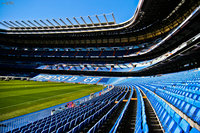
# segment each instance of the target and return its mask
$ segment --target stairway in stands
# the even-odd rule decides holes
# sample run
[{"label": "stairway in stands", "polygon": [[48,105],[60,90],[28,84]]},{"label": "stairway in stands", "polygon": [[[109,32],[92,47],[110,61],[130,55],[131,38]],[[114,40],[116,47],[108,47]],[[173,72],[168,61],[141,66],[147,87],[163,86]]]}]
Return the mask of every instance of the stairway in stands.
[{"label": "stairway in stands", "polygon": [[147,122],[149,129],[149,133],[162,133],[165,131],[163,131],[161,126],[160,125],[155,113],[152,107],[147,99],[148,98],[144,95],[143,91],[142,94],[145,106],[145,110],[147,121]]},{"label": "stairway in stands", "polygon": [[[107,119],[105,123],[103,123],[102,128],[101,126],[98,130],[99,133],[104,133],[109,132],[115,123],[123,109],[126,103],[125,101],[121,102],[120,104],[114,111],[108,119]],[[130,90],[125,97],[125,100],[126,98],[127,100],[130,95]]]},{"label": "stairway in stands", "polygon": [[133,133],[134,131],[134,130],[136,119],[137,103],[137,99],[136,101],[137,96],[135,90],[134,91],[134,92],[132,96],[131,100],[125,113],[123,117],[121,122],[120,123],[118,128],[117,133],[123,133],[121,132],[128,133]]}]

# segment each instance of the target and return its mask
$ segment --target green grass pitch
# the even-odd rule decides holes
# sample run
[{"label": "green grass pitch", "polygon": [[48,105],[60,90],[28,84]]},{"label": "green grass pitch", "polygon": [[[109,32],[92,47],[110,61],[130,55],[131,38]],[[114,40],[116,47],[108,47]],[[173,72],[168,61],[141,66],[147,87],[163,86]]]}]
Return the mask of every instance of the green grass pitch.
[{"label": "green grass pitch", "polygon": [[99,91],[103,89],[103,86],[97,85],[76,84],[62,83],[50,82],[46,82],[24,81],[12,80],[10,81],[0,81],[0,121],[8,119],[29,113],[33,112],[66,102],[79,98],[83,97],[92,93]]}]

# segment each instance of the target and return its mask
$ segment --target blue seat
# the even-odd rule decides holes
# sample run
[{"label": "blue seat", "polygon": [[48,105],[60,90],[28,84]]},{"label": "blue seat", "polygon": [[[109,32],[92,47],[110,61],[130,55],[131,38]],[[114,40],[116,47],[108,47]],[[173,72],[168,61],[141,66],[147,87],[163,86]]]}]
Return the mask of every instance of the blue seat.
[{"label": "blue seat", "polygon": [[49,128],[49,124],[48,124],[44,126],[43,129],[44,130]]},{"label": "blue seat", "polygon": [[41,132],[42,133],[48,133],[49,129],[46,129]]},{"label": "blue seat", "polygon": [[195,128],[192,128],[190,132],[191,133],[200,133],[200,131]]},{"label": "blue seat", "polygon": [[181,126],[176,126],[175,131],[174,129],[174,133],[183,133],[183,130],[179,127]]},{"label": "blue seat", "polygon": [[176,122],[174,120],[170,120],[172,121],[164,128],[165,130],[165,132],[174,132],[174,131],[177,126]]},{"label": "blue seat", "polygon": [[35,133],[41,133],[43,129],[42,127],[38,129],[37,129]]},{"label": "blue seat", "polygon": [[75,123],[75,119],[70,122],[70,128],[69,126],[70,129],[74,127]]},{"label": "blue seat", "polygon": [[189,110],[187,114],[191,119],[194,119],[195,114],[197,113],[199,109],[195,106],[192,106]]},{"label": "blue seat", "polygon": [[85,121],[84,121],[80,123],[79,126],[79,131],[83,129]]},{"label": "blue seat", "polygon": [[56,129],[57,129],[62,126],[62,122],[60,122],[56,124]]},{"label": "blue seat", "polygon": [[196,100],[195,99],[194,104],[196,107],[200,108],[200,101],[198,100]]},{"label": "blue seat", "polygon": [[176,112],[172,109],[170,109],[170,116],[173,117],[175,113]]},{"label": "blue seat", "polygon": [[189,132],[190,128],[190,125],[186,120],[182,119],[179,125],[183,130],[185,132]]},{"label": "blue seat", "polygon": [[28,129],[23,132],[24,133],[30,133],[31,131],[31,129]]},{"label": "blue seat", "polygon": [[77,127],[73,128],[72,133],[78,133],[79,131],[79,126],[75,126]]},{"label": "blue seat", "polygon": [[23,132],[29,129],[28,128],[28,127],[24,127],[20,129],[22,130],[19,132]]},{"label": "blue seat", "polygon": [[188,110],[192,107],[191,106],[188,102],[183,110],[183,113],[187,114]]},{"label": "blue seat", "polygon": [[49,128],[49,132],[53,132],[56,128],[56,125],[54,125]]},{"label": "blue seat", "polygon": [[162,124],[164,127],[168,127],[168,125],[171,121],[172,120],[170,116],[170,115],[167,114],[166,120],[165,118],[162,123]]},{"label": "blue seat", "polygon": [[143,128],[143,133],[148,133],[149,132],[148,125],[146,123]]},{"label": "blue seat", "polygon": [[173,119],[177,122],[175,123],[180,123],[181,119],[182,119],[181,116],[176,113],[175,112]]},{"label": "blue seat", "polygon": [[69,131],[70,127],[69,129],[70,123],[69,122],[65,124],[64,127],[63,132],[65,132]]},{"label": "blue seat", "polygon": [[13,128],[12,133],[19,132],[20,132],[20,128],[16,128],[18,129],[14,129]]},{"label": "blue seat", "polygon": [[31,130],[31,131],[35,131],[39,128],[43,128],[41,127],[33,127]]},{"label": "blue seat", "polygon": [[62,126],[58,128],[56,132],[57,133],[62,133],[64,128],[64,126]]},{"label": "blue seat", "polygon": [[62,125],[65,125],[67,123],[67,119],[65,119],[62,121]]},{"label": "blue seat", "polygon": [[178,99],[178,100],[175,105],[177,107],[179,107],[180,103],[181,105],[182,100]]},{"label": "blue seat", "polygon": [[90,133],[94,133],[94,128],[92,128],[87,132]]},{"label": "blue seat", "polygon": [[194,121],[196,121],[199,125],[200,123],[200,110],[199,108],[197,112],[196,110],[195,116],[193,117]]},{"label": "blue seat", "polygon": [[45,123],[41,123],[39,126],[40,127],[44,127],[45,125]]},{"label": "blue seat", "polygon": [[165,109],[160,117],[160,121],[163,122],[163,119],[164,121],[167,116],[167,111],[166,113]]},{"label": "blue seat", "polygon": [[190,98],[194,98],[192,99],[196,100],[198,99],[198,96],[195,94],[192,94],[194,95]]},{"label": "blue seat", "polygon": [[76,117],[75,124],[76,126],[79,122],[80,124],[81,118],[81,117],[80,115],[77,119]]},{"label": "blue seat", "polygon": [[184,101],[182,101],[181,106],[180,104],[179,109],[183,111],[183,109],[184,109],[186,104],[188,104]]}]

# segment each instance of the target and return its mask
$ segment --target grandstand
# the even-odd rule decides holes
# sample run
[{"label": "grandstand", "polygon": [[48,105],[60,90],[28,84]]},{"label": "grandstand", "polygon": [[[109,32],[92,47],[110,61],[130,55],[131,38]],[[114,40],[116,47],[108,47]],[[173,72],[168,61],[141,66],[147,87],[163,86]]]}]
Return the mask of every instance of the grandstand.
[{"label": "grandstand", "polygon": [[[200,1],[196,0],[139,0],[136,10],[132,18],[125,22],[117,24],[115,18],[114,14],[103,14],[105,21],[100,21],[98,15],[95,16],[99,23],[94,23],[89,15],[90,23],[86,23],[83,17],[80,17],[84,24],[80,23],[77,18],[73,18],[77,24],[72,23],[68,17],[66,20],[61,19],[57,19],[17,21],[1,21],[0,24],[7,29],[0,29],[0,80],[6,80],[17,79],[44,82],[60,82],[68,84],[89,84],[104,85],[104,89],[81,98],[77,99],[28,114],[5,120],[0,122],[0,132],[19,133],[86,133],[106,132],[113,133],[128,133],[132,132],[139,133],[160,133],[164,132],[177,133],[196,133],[200,132],[200,43]],[[109,16],[113,19],[110,21],[106,20]],[[67,21],[71,25],[66,25]]]}]

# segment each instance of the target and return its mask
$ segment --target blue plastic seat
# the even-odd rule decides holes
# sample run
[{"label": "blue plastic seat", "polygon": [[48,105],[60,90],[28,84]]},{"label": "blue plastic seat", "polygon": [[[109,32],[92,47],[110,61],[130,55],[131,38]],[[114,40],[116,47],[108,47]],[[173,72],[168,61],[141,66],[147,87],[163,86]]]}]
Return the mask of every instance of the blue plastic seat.
[{"label": "blue plastic seat", "polygon": [[58,128],[56,132],[57,133],[62,133],[64,128],[64,126],[62,126]]},{"label": "blue plastic seat", "polygon": [[170,115],[167,114],[167,117],[163,120],[162,124],[164,127],[168,126],[168,125],[171,121],[172,120],[170,116]]},{"label": "blue plastic seat", "polygon": [[165,128],[165,132],[174,132],[174,131],[177,126],[176,122],[174,120],[170,120],[172,121],[166,126],[165,126],[164,130]]},{"label": "blue plastic seat", "polygon": [[160,121],[163,122],[163,119],[164,121],[167,116],[167,112],[165,110],[160,117]]},{"label": "blue plastic seat", "polygon": [[20,132],[20,128],[16,128],[18,129],[14,129],[13,128],[12,133],[19,132]]},{"label": "blue plastic seat", "polygon": [[181,119],[182,119],[181,116],[176,113],[175,113],[173,117],[173,119],[177,122],[175,123],[180,123]]},{"label": "blue plastic seat", "polygon": [[188,110],[191,108],[191,104],[187,103],[185,106],[185,108],[183,108],[183,113],[187,114]]},{"label": "blue plastic seat", "polygon": [[65,132],[69,131],[70,127],[69,129],[70,123],[69,122],[65,124],[64,127],[63,131]]},{"label": "blue plastic seat", "polygon": [[173,117],[175,113],[176,112],[172,109],[170,109],[170,116]]},{"label": "blue plastic seat", "polygon": [[185,132],[189,132],[190,128],[190,125],[186,120],[182,119],[179,125],[183,130]]},{"label": "blue plastic seat", "polygon": [[49,128],[49,124],[48,124],[44,126],[43,129],[43,130]]},{"label": "blue plastic seat", "polygon": [[185,107],[187,103],[184,101],[182,101],[181,106],[180,104],[179,108],[182,112]]},{"label": "blue plastic seat", "polygon": [[49,132],[53,132],[56,128],[56,125],[54,125],[49,128]]},{"label": "blue plastic seat", "polygon": [[174,129],[174,133],[183,133],[183,130],[179,127],[181,126],[176,126],[175,131]]},{"label": "blue plastic seat", "polygon": [[38,129],[37,129],[35,133],[41,133],[43,129],[42,127]]},{"label": "blue plastic seat", "polygon": [[178,100],[175,105],[177,107],[179,107],[180,103],[181,105],[182,100],[178,99]]},{"label": "blue plastic seat", "polygon": [[70,122],[70,128],[69,126],[70,129],[74,127],[75,123],[75,119]]},{"label": "blue plastic seat", "polygon": [[200,133],[200,131],[195,128],[192,128],[190,132],[191,133]]},{"label": "blue plastic seat", "polygon": [[148,133],[149,132],[148,125],[146,123],[143,127],[143,133]]},{"label": "blue plastic seat", "polygon": [[193,117],[192,117],[194,121],[196,121],[199,125],[200,123],[200,109],[197,108],[194,114],[193,113]]},{"label": "blue plastic seat", "polygon": [[46,129],[41,132],[42,133],[48,133],[49,129]]},{"label": "blue plastic seat", "polygon": [[78,133],[79,131],[79,127],[77,125],[74,129],[73,127],[72,133]]},{"label": "blue plastic seat", "polygon": [[195,106],[199,108],[200,108],[200,100],[195,100],[194,103]]},{"label": "blue plastic seat", "polygon": [[23,132],[29,129],[28,128],[27,126],[26,126],[20,129],[22,130],[19,132]]},{"label": "blue plastic seat", "polygon": [[24,133],[30,133],[31,131],[31,129],[28,129],[23,132]]},{"label": "blue plastic seat", "polygon": [[84,121],[80,123],[79,126],[79,131],[83,129],[85,121]]}]

